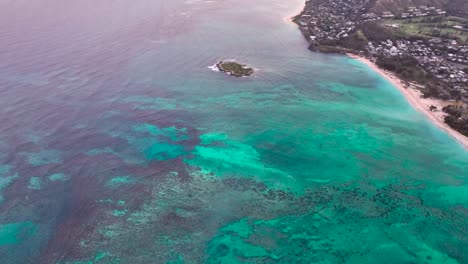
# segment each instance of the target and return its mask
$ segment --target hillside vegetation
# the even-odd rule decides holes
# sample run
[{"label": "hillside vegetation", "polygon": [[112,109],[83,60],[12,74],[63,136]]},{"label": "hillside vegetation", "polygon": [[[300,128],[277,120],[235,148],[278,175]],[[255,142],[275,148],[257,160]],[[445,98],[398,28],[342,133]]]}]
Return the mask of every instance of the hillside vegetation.
[{"label": "hillside vegetation", "polygon": [[449,10],[455,12],[463,12],[467,13],[468,11],[468,1],[466,0],[451,0],[446,6],[447,10]]},{"label": "hillside vegetation", "polygon": [[391,11],[397,13],[404,11],[407,7],[411,6],[415,6],[417,7],[422,5],[429,6],[433,6],[437,8],[440,8],[454,12],[468,12],[468,0],[375,0],[375,3],[372,8],[372,11],[376,12]]}]

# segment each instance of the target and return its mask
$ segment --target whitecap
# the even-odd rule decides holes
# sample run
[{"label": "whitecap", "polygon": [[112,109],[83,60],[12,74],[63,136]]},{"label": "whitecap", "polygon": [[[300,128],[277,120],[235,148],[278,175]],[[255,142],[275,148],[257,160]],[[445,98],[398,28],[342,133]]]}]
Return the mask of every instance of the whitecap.
[{"label": "whitecap", "polygon": [[207,67],[213,71],[218,72],[220,71],[217,65],[217,63],[211,66],[209,66]]}]

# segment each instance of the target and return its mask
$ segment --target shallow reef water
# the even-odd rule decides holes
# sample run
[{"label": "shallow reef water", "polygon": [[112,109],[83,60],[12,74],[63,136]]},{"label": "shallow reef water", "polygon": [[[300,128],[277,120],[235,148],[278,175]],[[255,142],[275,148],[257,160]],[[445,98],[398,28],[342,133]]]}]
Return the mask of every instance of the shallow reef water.
[{"label": "shallow reef water", "polygon": [[[281,263],[360,264],[373,263],[468,264],[468,151],[409,106],[396,89],[364,65],[345,56],[311,53],[297,27],[284,19],[302,4],[302,0],[187,1],[183,0],[81,1],[38,0],[26,2],[0,1],[0,215],[0,264],[38,264]],[[206,68],[218,61],[234,58],[253,66],[257,71],[249,78],[234,78]]]}]

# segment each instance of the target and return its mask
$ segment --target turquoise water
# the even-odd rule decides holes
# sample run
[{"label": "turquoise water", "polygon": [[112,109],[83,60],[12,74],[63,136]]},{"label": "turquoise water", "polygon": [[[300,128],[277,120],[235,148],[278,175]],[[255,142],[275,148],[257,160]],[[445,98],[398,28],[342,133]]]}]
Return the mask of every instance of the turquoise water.
[{"label": "turquoise water", "polygon": [[[301,0],[220,1],[144,0],[132,1],[75,1],[41,0],[34,3],[0,2],[0,105],[0,249],[1,263],[101,264],[106,263],[329,263],[468,263],[468,153],[454,140],[413,109],[393,86],[364,65],[344,56],[311,53],[296,26],[283,20],[301,4]],[[207,68],[222,59],[236,59],[257,69],[253,77],[235,79]]]}]

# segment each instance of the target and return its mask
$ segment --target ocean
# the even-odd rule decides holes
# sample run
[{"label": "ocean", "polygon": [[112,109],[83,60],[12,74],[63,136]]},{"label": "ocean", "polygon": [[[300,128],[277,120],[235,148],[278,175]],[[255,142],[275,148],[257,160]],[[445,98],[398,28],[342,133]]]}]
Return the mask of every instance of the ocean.
[{"label": "ocean", "polygon": [[[377,263],[468,263],[468,152],[453,139],[412,108],[391,84],[360,62],[341,55],[330,55],[311,52],[296,25],[286,21],[304,0],[139,0],[23,1],[1,0],[0,5],[0,257],[2,264],[219,263],[345,263],[354,264]],[[232,58],[256,69],[252,77],[237,78],[209,69],[211,65]]]}]

